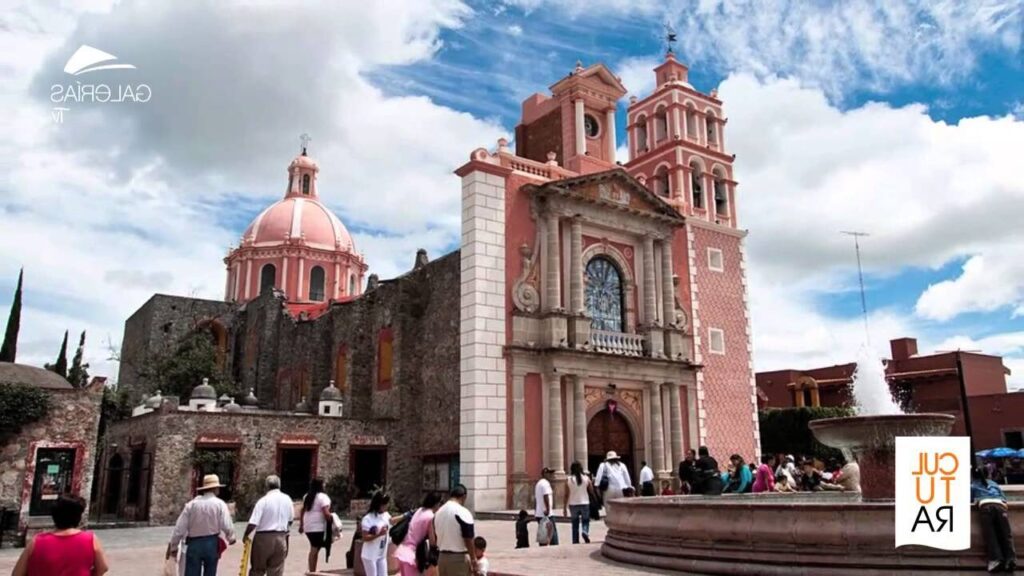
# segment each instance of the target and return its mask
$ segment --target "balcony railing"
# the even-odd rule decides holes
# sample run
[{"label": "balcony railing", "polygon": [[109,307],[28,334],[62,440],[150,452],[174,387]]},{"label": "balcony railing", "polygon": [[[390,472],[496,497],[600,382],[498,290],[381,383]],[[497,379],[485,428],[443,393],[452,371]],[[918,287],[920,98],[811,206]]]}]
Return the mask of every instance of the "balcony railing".
[{"label": "balcony railing", "polygon": [[593,349],[598,352],[628,356],[640,357],[644,355],[644,336],[640,334],[634,334],[614,332],[599,330],[591,330],[590,337],[590,342]]}]

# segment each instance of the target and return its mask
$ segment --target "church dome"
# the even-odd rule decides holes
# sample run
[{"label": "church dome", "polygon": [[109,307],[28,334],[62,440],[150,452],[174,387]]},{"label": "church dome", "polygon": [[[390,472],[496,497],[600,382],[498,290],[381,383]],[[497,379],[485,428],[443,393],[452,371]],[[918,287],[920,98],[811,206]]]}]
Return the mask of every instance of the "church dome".
[{"label": "church dome", "polygon": [[320,395],[319,399],[321,402],[326,401],[340,401],[342,398],[341,392],[337,388],[332,380],[329,386],[323,389]]},{"label": "church dome", "polygon": [[266,246],[279,245],[300,240],[309,246],[329,250],[342,250],[354,252],[355,247],[349,232],[336,215],[316,198],[311,196],[289,196],[267,207],[248,227],[243,234],[243,243],[251,242],[256,246]]}]

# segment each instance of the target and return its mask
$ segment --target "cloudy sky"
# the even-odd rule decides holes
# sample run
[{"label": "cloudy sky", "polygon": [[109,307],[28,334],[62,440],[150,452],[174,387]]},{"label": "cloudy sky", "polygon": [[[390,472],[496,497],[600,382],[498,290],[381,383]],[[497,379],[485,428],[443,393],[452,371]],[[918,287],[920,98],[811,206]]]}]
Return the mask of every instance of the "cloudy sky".
[{"label": "cloudy sky", "polygon": [[[749,230],[750,281],[757,370],[832,364],[852,359],[865,339],[852,243],[840,230],[866,230],[863,248],[872,345],[882,354],[890,337],[917,336],[923,351],[963,348],[1004,355],[1013,386],[1024,386],[1024,177],[1024,5],[1018,0],[892,2],[528,0],[481,3],[440,0],[361,2],[39,2],[16,3],[0,13],[0,298],[0,317],[6,318],[19,267],[27,272],[19,360],[37,365],[54,359],[64,330],[90,332],[87,356],[96,372],[116,376],[107,345],[119,346],[124,320],[154,292],[223,297],[225,252],[260,209],[279,197],[301,132],[312,134],[311,152],[321,163],[321,194],[354,234],[373,271],[386,278],[409,268],[419,246],[437,256],[457,246],[460,190],[452,173],[473,149],[512,135],[522,100],[568,73],[577,60],[609,64],[636,95],[651,90],[665,21],[679,31],[678,51],[699,90],[718,89],[729,117],[726,138],[736,161],[741,224]],[[147,84],[153,96],[145,103],[66,104],[62,123],[55,122],[50,87],[80,83]],[[111,53],[137,68],[70,76],[62,68],[82,43]]]}]

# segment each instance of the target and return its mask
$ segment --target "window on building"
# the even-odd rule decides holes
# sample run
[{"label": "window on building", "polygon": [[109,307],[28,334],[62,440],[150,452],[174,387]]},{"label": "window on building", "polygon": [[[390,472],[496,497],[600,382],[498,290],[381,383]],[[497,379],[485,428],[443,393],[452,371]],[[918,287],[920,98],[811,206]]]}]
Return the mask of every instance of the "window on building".
[{"label": "window on building", "polygon": [[446,493],[453,487],[459,484],[459,455],[454,455],[423,457],[423,476],[422,491],[427,492],[439,492]]},{"label": "window on building", "polygon": [[1003,433],[1004,437],[1004,446],[1018,450],[1024,448],[1024,431],[1018,430],[1014,431],[1007,431]]},{"label": "window on building", "polygon": [[371,446],[351,447],[351,461],[352,478],[357,498],[365,499],[371,497],[373,492],[385,486],[387,481],[387,452],[386,447]]},{"label": "window on building", "polygon": [[658,195],[664,197],[670,196],[670,185],[669,172],[667,166],[661,166],[656,171],[653,180],[653,191]]},{"label": "window on building", "polygon": [[344,392],[347,388],[347,360],[348,350],[346,345],[341,345],[338,349],[335,361],[335,372],[334,377],[335,385],[337,389]]},{"label": "window on building", "polygon": [[276,284],[276,267],[272,264],[268,263],[262,267],[260,277],[260,294],[263,294],[273,289]]},{"label": "window on building", "polygon": [[348,293],[351,297],[356,295],[356,279],[355,275],[350,275],[349,282]]},{"label": "window on building", "polygon": [[668,131],[667,108],[663,107],[655,112],[654,120],[655,142],[660,142],[668,137]]},{"label": "window on building", "polygon": [[709,328],[708,332],[709,344],[709,351],[714,354],[725,354],[725,349],[724,332],[722,329],[714,328]]},{"label": "window on building", "polygon": [[325,270],[320,266],[315,266],[310,270],[309,293],[309,300],[314,301],[323,301],[325,297]]},{"label": "window on building", "polygon": [[585,302],[587,311],[592,319],[591,325],[593,329],[615,332],[624,332],[623,284],[621,272],[611,260],[602,256],[598,256],[591,259],[586,265]]},{"label": "window on building", "polygon": [[715,213],[720,216],[728,216],[728,201],[725,177],[721,170],[716,168],[713,172]]},{"label": "window on building", "polygon": [[686,108],[687,126],[687,134],[690,139],[696,140],[698,136],[697,125],[697,112],[693,104],[688,104]]},{"label": "window on building", "polygon": [[302,177],[302,192],[305,196],[310,194],[310,186],[311,178],[309,174],[304,174]]},{"label": "window on building", "polygon": [[691,195],[692,197],[691,202],[694,209],[704,209],[704,199],[702,181],[703,183],[703,175],[700,167],[697,163],[693,162],[690,164],[691,178]]},{"label": "window on building", "polygon": [[642,115],[636,119],[637,150],[640,152],[646,151],[648,144],[647,121],[646,116]]},{"label": "window on building", "polygon": [[584,115],[584,129],[585,133],[588,138],[597,138],[600,132],[600,126],[596,118],[589,114]]},{"label": "window on building", "polygon": [[717,146],[716,125],[716,118],[713,114],[709,112],[706,117],[706,128],[707,144],[712,147]]},{"label": "window on building", "polygon": [[713,271],[720,272],[724,271],[724,264],[723,253],[721,249],[713,248],[708,248],[708,268]]},{"label": "window on building", "polygon": [[393,332],[391,328],[384,328],[379,332],[378,347],[378,377],[377,382],[379,390],[386,390],[391,388],[393,384]]}]

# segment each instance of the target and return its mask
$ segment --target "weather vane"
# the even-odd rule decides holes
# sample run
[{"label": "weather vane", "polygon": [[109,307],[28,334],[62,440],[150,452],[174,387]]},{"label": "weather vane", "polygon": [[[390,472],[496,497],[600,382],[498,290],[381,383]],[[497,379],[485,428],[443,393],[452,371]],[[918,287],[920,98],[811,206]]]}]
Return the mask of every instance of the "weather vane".
[{"label": "weather vane", "polygon": [[308,133],[304,133],[299,136],[301,144],[302,155],[306,155],[307,151],[308,143],[312,140]]},{"label": "weather vane", "polygon": [[674,53],[674,45],[677,41],[677,34],[673,27],[667,21],[664,25],[666,46],[667,46],[667,53],[671,54]]}]

